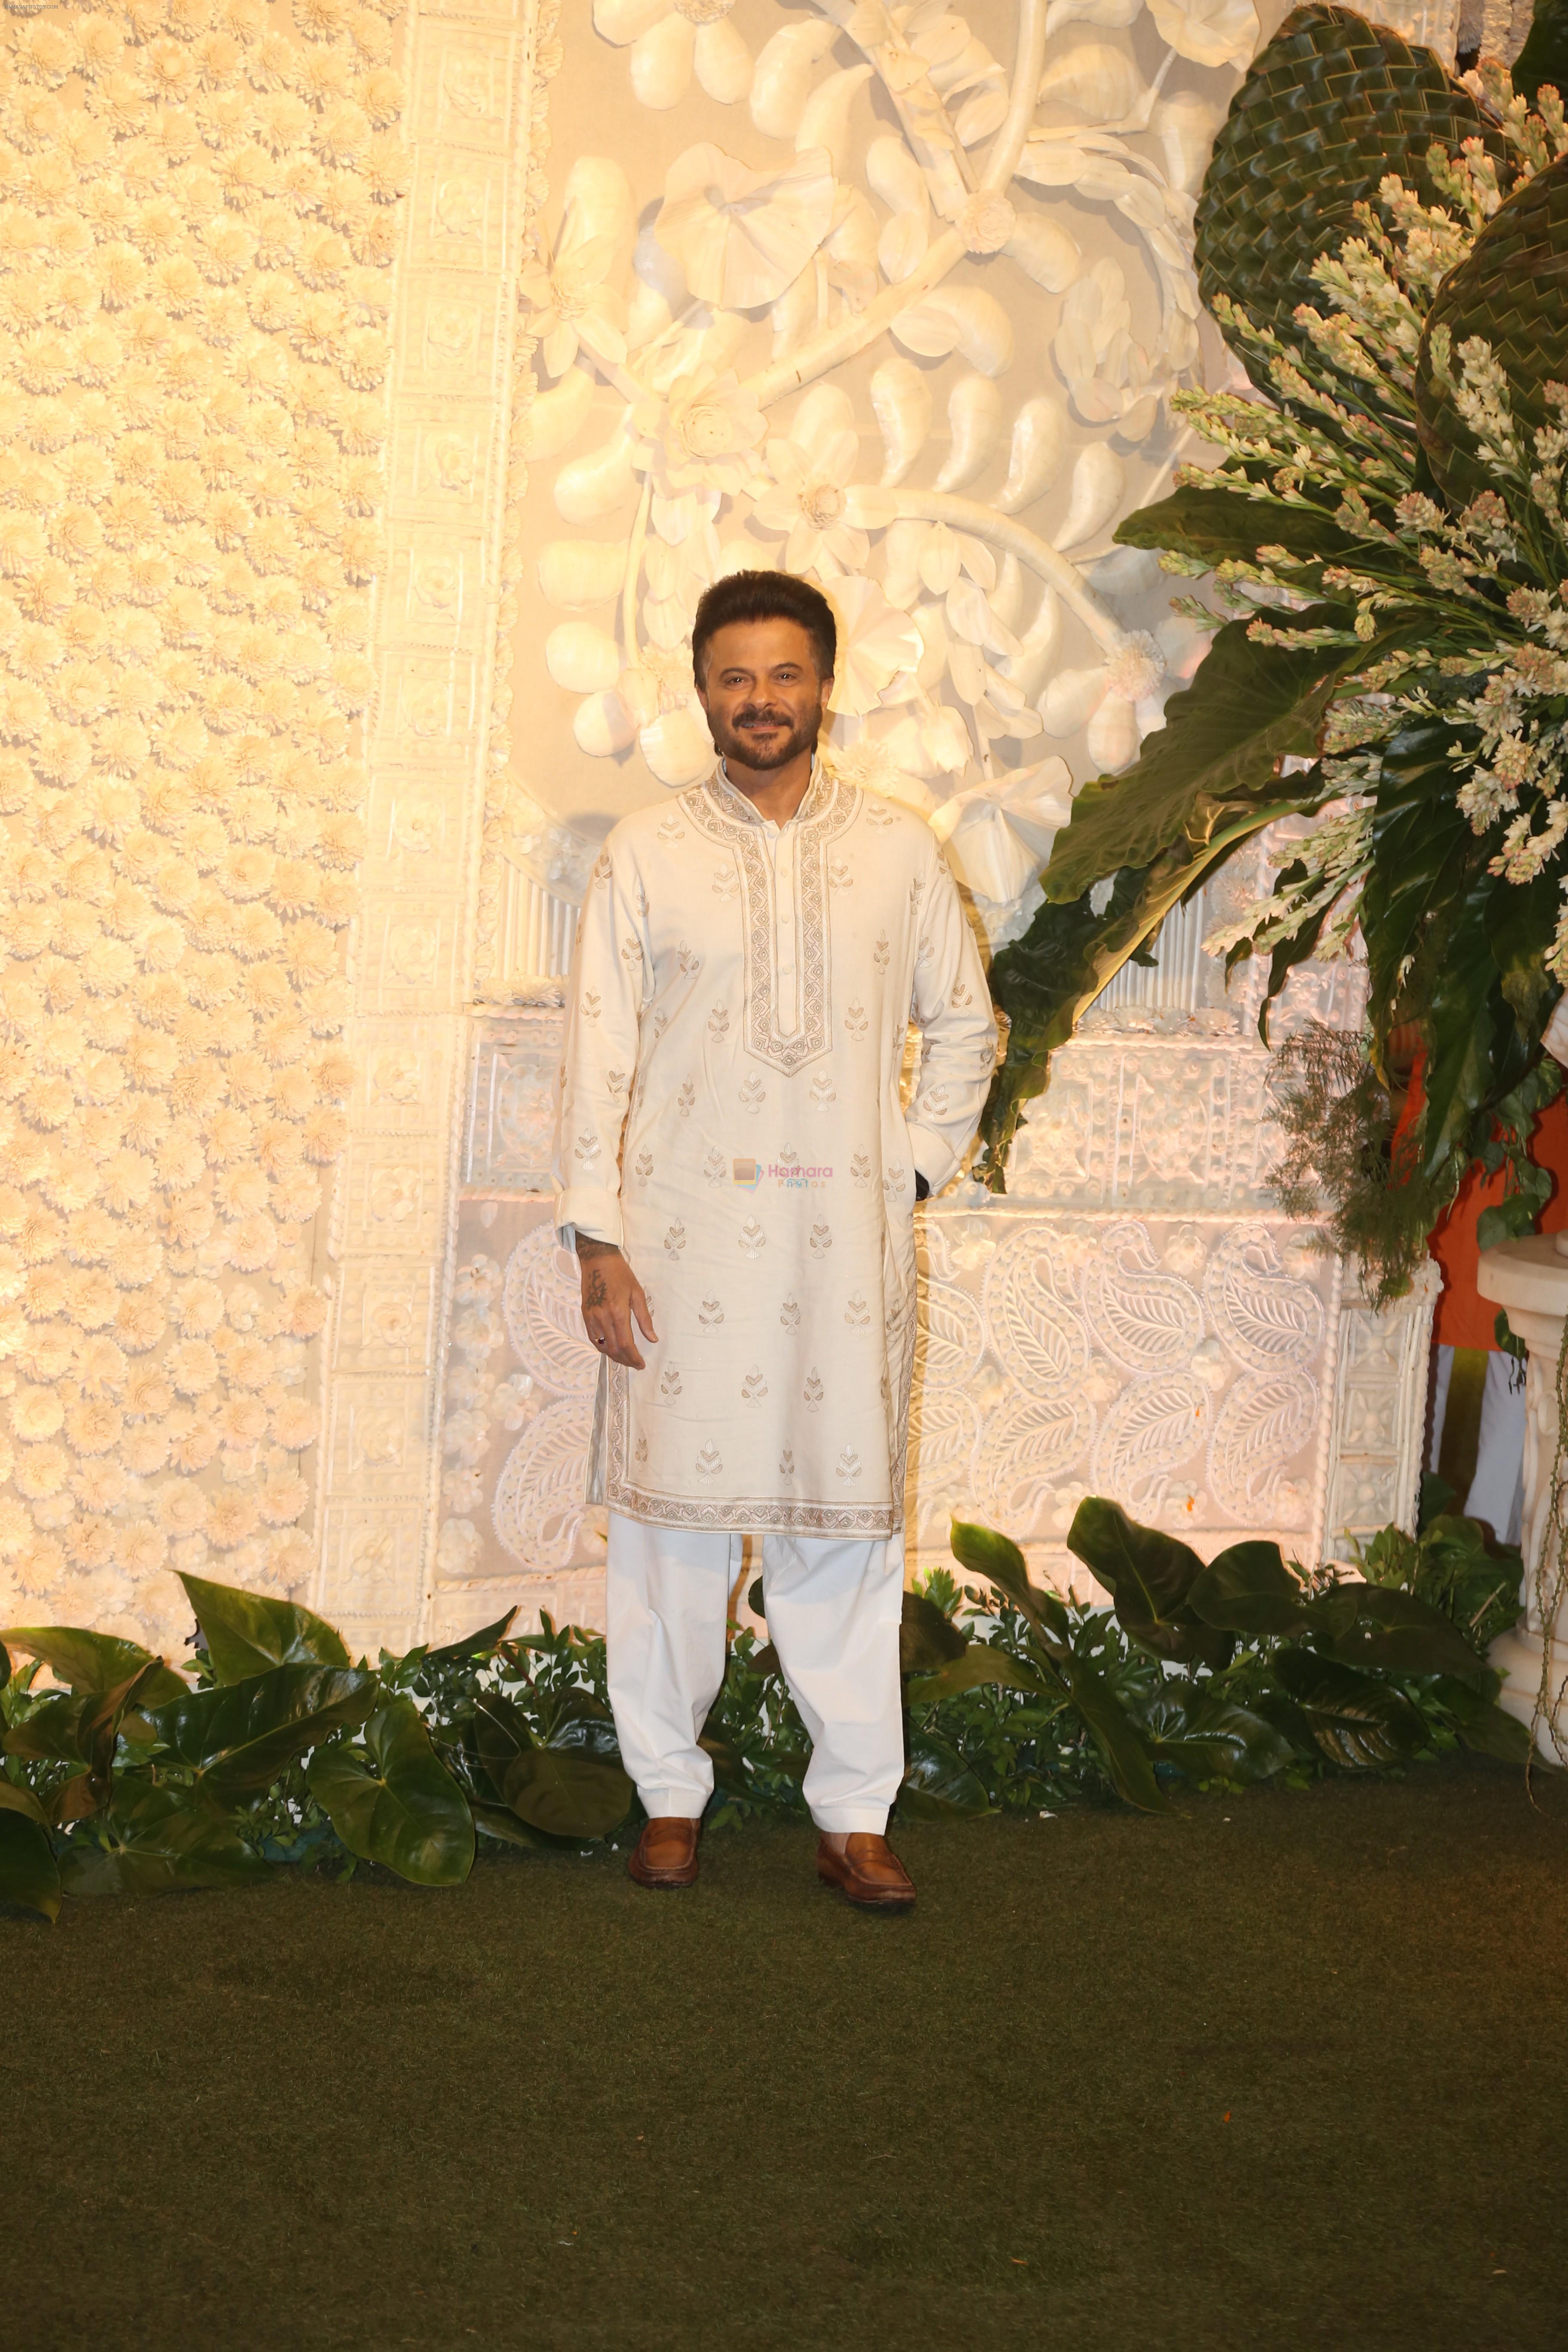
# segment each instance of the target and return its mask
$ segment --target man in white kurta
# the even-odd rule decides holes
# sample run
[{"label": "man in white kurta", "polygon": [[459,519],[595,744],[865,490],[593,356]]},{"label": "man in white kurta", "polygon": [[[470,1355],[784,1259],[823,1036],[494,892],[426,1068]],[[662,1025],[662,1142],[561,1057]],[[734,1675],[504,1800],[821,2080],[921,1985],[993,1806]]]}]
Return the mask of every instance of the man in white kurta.
[{"label": "man in white kurta", "polygon": [[[837,1836],[882,1831],[903,1769],[898,1661],[905,1454],[917,1301],[912,1225],[917,1174],[935,1192],[959,1171],[994,1067],[995,1029],[980,957],[941,847],[923,820],[813,761],[804,799],[785,823],[769,821],[720,765],[706,781],[615,826],[584,897],[569,999],[557,1147],[557,1221],[564,1238],[617,1244],[646,1293],[644,1365],[605,1360],[600,1378],[592,1491],[611,1511],[607,1611],[611,1691],[623,1753],[650,1818],[699,1819],[713,1783],[698,1736],[723,1674],[726,1614],[745,1533],[760,1538],[769,1632],[815,1744],[805,1791],[819,1828]],[[902,1108],[900,1083],[911,1020],[923,1040],[913,1104]]]}]

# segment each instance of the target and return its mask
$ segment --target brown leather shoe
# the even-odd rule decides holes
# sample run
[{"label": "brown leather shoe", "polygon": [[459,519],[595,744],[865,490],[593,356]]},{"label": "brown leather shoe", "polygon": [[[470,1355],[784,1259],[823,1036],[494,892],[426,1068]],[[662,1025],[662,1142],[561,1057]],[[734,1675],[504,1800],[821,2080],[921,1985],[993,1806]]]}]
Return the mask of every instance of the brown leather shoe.
[{"label": "brown leather shoe", "polygon": [[655,1817],[648,1821],[628,1861],[628,1873],[637,1884],[648,1888],[675,1888],[691,1885],[698,1879],[699,1866],[697,1852],[700,1821],[680,1817]]},{"label": "brown leather shoe", "polygon": [[826,1835],[818,1842],[817,1868],[820,1878],[858,1906],[881,1910],[910,1908],[916,1901],[916,1889],[883,1835],[859,1832],[848,1835],[842,1853],[828,1844]]}]

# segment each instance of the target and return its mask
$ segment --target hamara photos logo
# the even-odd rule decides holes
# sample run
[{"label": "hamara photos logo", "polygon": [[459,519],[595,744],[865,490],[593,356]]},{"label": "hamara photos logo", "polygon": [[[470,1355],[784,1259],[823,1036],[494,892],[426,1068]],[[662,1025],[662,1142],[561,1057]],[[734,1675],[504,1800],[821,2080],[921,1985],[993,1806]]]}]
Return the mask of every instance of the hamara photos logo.
[{"label": "hamara photos logo", "polygon": [[763,1163],[753,1158],[732,1159],[732,1181],[735,1186],[754,1191],[765,1178],[786,1189],[810,1189],[823,1185],[831,1181],[834,1171],[831,1165],[804,1165],[794,1161]]}]

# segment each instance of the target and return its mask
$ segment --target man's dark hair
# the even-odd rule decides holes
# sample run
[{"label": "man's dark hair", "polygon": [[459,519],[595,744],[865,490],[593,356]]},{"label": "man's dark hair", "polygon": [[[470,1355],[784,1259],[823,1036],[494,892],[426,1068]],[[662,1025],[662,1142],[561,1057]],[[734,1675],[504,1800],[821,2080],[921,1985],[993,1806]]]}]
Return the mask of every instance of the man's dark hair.
[{"label": "man's dark hair", "polygon": [[828,600],[815,587],[796,576],[773,570],[746,570],[723,576],[706,590],[698,603],[692,632],[692,667],[698,683],[704,679],[709,642],[719,630],[731,625],[781,618],[795,622],[810,635],[818,677],[826,678],[835,671],[837,629]]}]

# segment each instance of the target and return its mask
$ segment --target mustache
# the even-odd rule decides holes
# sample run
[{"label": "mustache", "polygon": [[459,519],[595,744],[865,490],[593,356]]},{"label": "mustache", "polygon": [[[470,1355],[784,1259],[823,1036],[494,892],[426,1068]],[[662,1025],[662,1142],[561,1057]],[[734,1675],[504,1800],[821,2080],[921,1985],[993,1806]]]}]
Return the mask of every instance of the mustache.
[{"label": "mustache", "polygon": [[792,714],[759,706],[745,706],[731,715],[731,724],[735,727],[758,723],[790,727],[795,723]]}]

